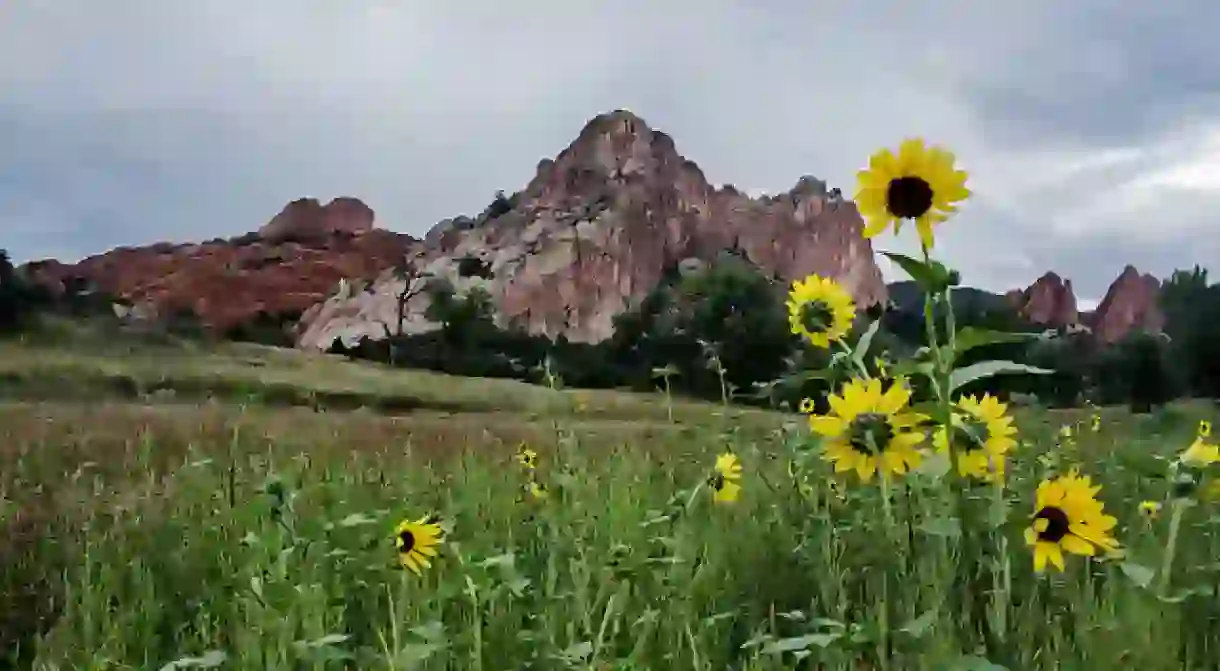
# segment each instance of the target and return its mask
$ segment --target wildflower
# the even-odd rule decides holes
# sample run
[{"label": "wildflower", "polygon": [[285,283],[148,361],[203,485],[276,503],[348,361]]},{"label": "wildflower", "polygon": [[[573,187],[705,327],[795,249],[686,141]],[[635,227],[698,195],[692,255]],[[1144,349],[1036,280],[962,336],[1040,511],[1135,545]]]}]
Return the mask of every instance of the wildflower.
[{"label": "wildflower", "polygon": [[855,471],[862,481],[868,482],[879,470],[884,478],[890,473],[901,475],[919,463],[921,456],[915,448],[925,438],[917,426],[927,417],[906,410],[910,399],[910,388],[897,381],[883,392],[881,380],[854,379],[845,385],[840,395],[829,396],[831,413],[827,415],[810,415],[810,430],[830,440],[823,454],[833,464],[836,472]]},{"label": "wildflower", "polygon": [[718,503],[731,503],[737,501],[740,495],[741,487],[739,483],[742,475],[742,466],[737,456],[729,451],[718,456],[714,465],[712,476],[707,480],[714,494],[714,500]]},{"label": "wildflower", "polygon": [[1180,457],[1181,462],[1189,466],[1200,468],[1206,467],[1220,460],[1220,447],[1214,444],[1208,443],[1201,438],[1196,438],[1196,440],[1184,451]]},{"label": "wildflower", "polygon": [[734,503],[739,499],[742,486],[737,482],[729,479],[719,473],[715,473],[709,480],[709,485],[713,491],[713,500],[717,503]]},{"label": "wildflower", "polygon": [[[972,395],[961,398],[956,403],[958,411],[952,417],[952,437],[957,460],[957,471],[963,477],[972,477],[988,481],[1004,480],[1006,453],[1016,446],[1016,427],[1012,425],[1013,419],[1006,415],[1007,406],[991,395],[985,393],[981,400]],[[949,430],[942,426],[937,429],[933,439],[934,446],[943,453],[949,453]]]},{"label": "wildflower", "polygon": [[828,348],[831,342],[839,340],[848,334],[856,315],[856,308],[849,293],[835,281],[815,275],[810,275],[803,280],[794,282],[787,302],[791,332],[806,339],[815,346]]},{"label": "wildflower", "polygon": [[804,398],[800,401],[799,410],[802,414],[810,414],[814,412],[815,406],[813,399],[809,398]]},{"label": "wildflower", "polygon": [[1200,420],[1197,431],[1197,437],[1201,439],[1206,439],[1211,436],[1212,426],[1211,422],[1207,420]]},{"label": "wildflower", "polygon": [[1149,520],[1156,519],[1161,509],[1161,505],[1159,502],[1151,501],[1144,501],[1139,504],[1139,511],[1143,517]]},{"label": "wildflower", "polygon": [[545,500],[549,495],[549,491],[545,484],[535,481],[531,481],[527,487],[527,492],[530,497],[536,500]]},{"label": "wildflower", "polygon": [[1063,552],[1084,556],[1094,556],[1099,548],[1108,553],[1118,549],[1118,543],[1108,534],[1117,524],[1116,518],[1103,514],[1104,505],[1095,498],[1101,487],[1092,485],[1090,478],[1079,476],[1075,470],[1066,475],[1042,482],[1037,489],[1035,509],[1031,524],[1025,531],[1026,543],[1033,548],[1035,572],[1043,572],[1048,562],[1061,571],[1065,568]]},{"label": "wildflower", "polygon": [[538,463],[538,456],[537,452],[530,448],[524,442],[519,446],[516,457],[518,462],[527,469],[532,470],[536,468]]},{"label": "wildflower", "polygon": [[436,557],[438,553],[437,548],[443,540],[444,532],[435,516],[430,515],[414,521],[403,521],[397,527],[395,533],[396,546],[401,564],[419,576],[423,569],[431,566],[430,558]]},{"label": "wildflower", "polygon": [[903,220],[914,220],[921,242],[926,250],[934,246],[933,226],[944,221],[957,209],[955,204],[969,197],[970,192],[965,186],[967,172],[954,169],[955,157],[951,152],[935,146],[927,147],[922,139],[907,139],[901,145],[896,156],[888,149],[879,150],[870,157],[868,168],[857,173],[856,206],[866,222],[864,237],[871,238],[883,232],[893,223],[895,233],[899,232]]}]

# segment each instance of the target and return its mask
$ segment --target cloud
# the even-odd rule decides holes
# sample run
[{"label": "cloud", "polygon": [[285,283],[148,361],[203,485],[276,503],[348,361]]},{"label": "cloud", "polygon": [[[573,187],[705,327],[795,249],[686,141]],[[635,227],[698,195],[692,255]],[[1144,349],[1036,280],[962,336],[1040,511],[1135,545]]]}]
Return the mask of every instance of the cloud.
[{"label": "cloud", "polygon": [[[343,3],[215,0],[205,3],[56,1],[0,3],[0,235],[17,259],[51,256],[71,259],[124,244],[213,238],[254,230],[294,197],[358,195],[378,211],[379,225],[420,235],[441,218],[482,210],[496,189],[515,190],[529,180],[539,159],[557,154],[596,113],[625,106],[666,132],[712,180],[778,193],[809,172],[851,192],[855,171],[871,151],[916,133],[952,147],[970,172],[976,196],[944,230],[938,250],[975,285],[998,291],[1028,283],[1049,268],[1071,278],[1083,300],[1096,300],[1127,262],[1159,275],[1218,257],[1220,243],[1205,235],[1220,201],[1215,185],[1220,158],[1220,45],[1211,38],[1220,8],[1199,0],[1119,6],[1099,1],[983,4],[857,2],[828,8],[790,1],[755,5],[718,0],[692,5],[638,1],[555,3],[535,12],[489,0],[466,0],[453,5],[366,0]],[[913,237],[879,240],[880,247],[912,252]]]}]

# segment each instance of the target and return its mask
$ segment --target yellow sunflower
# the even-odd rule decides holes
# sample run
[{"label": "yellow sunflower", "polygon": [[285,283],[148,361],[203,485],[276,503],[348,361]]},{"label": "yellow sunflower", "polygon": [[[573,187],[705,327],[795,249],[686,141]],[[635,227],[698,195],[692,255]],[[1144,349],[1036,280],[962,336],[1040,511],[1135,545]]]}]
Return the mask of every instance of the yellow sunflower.
[{"label": "yellow sunflower", "polygon": [[715,472],[727,480],[736,481],[740,479],[742,474],[742,466],[737,456],[731,452],[725,452],[717,457],[714,467]]},{"label": "yellow sunflower", "polygon": [[1200,438],[1205,439],[1210,437],[1212,432],[1212,425],[1210,421],[1206,420],[1200,420],[1197,431],[1197,436]]},{"label": "yellow sunflower", "polygon": [[787,303],[791,332],[796,335],[802,336],[815,346],[829,348],[831,342],[841,340],[850,330],[856,315],[856,307],[850,295],[843,287],[833,280],[816,275],[812,275],[793,283]]},{"label": "yellow sunflower", "polygon": [[868,168],[857,173],[856,205],[866,224],[863,237],[871,238],[883,232],[893,223],[895,233],[899,232],[903,220],[914,220],[923,246],[930,250],[934,245],[933,226],[946,220],[956,209],[956,203],[963,201],[971,195],[965,184],[968,176],[966,172],[955,169],[955,156],[950,152],[937,146],[926,146],[922,139],[907,139],[901,145],[896,156],[890,149],[882,149],[871,156]]},{"label": "yellow sunflower", "polygon": [[1151,501],[1143,501],[1139,506],[1139,510],[1142,516],[1149,520],[1156,519],[1161,509],[1161,505],[1159,502]]},{"label": "yellow sunflower", "polygon": [[815,406],[813,399],[809,398],[804,398],[800,401],[799,410],[802,414],[810,414],[814,412]]},{"label": "yellow sunflower", "polygon": [[414,521],[405,520],[398,525],[395,531],[395,539],[400,561],[403,566],[418,575],[425,569],[431,566],[430,558],[436,557],[438,553],[437,547],[443,542],[444,532],[435,516],[427,516]]},{"label": "yellow sunflower", "polygon": [[[988,481],[1004,481],[1006,454],[1016,446],[1015,436],[1017,432],[1012,417],[1006,415],[1007,406],[988,394],[984,394],[981,400],[972,395],[961,398],[955,403],[958,411],[953,414],[952,421],[953,444],[957,459],[957,471],[963,477],[972,477]],[[937,429],[932,441],[937,450],[947,454],[949,450],[949,431],[943,425]]]},{"label": "yellow sunflower", "polygon": [[1220,446],[1206,442],[1201,438],[1197,438],[1182,454],[1180,458],[1183,463],[1189,466],[1200,468],[1204,468],[1210,466],[1220,460]]},{"label": "yellow sunflower", "polygon": [[1063,552],[1084,556],[1094,556],[1099,549],[1109,553],[1119,550],[1119,543],[1109,535],[1118,522],[1114,517],[1104,514],[1104,505],[1095,497],[1102,487],[1092,485],[1090,478],[1072,473],[1042,482],[1037,489],[1034,513],[1031,524],[1025,531],[1026,543],[1033,548],[1035,572],[1043,572],[1048,562],[1062,572],[1065,567]]},{"label": "yellow sunflower", "polygon": [[545,484],[535,481],[531,481],[527,487],[527,493],[532,499],[539,500],[545,500],[549,495],[549,491]]},{"label": "yellow sunflower", "polygon": [[927,417],[907,410],[911,390],[901,381],[897,381],[884,391],[880,379],[854,379],[846,384],[839,395],[829,396],[830,415],[810,415],[809,422],[812,431],[828,439],[823,456],[834,465],[836,472],[855,472],[863,482],[869,482],[879,470],[884,478],[891,474],[902,475],[921,461],[921,454],[915,449],[925,438],[919,426]]},{"label": "yellow sunflower", "polygon": [[734,503],[739,499],[742,488],[738,482],[729,479],[718,473],[710,477],[709,484],[713,492],[713,500],[717,503]]},{"label": "yellow sunflower", "polygon": [[528,447],[526,444],[522,443],[519,447],[516,456],[518,463],[528,469],[532,470],[536,468],[538,463],[538,455],[536,451]]}]

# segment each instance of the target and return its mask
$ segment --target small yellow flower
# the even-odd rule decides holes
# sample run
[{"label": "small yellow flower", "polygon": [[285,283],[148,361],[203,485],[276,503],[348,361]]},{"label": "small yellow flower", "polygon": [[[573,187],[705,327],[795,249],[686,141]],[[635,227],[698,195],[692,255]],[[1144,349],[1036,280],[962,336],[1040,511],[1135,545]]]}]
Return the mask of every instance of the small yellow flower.
[{"label": "small yellow flower", "polygon": [[535,481],[531,481],[527,487],[527,491],[530,497],[536,500],[543,500],[549,497],[549,492],[545,484]]},{"label": "small yellow flower", "polygon": [[791,333],[801,336],[817,347],[828,348],[832,342],[843,339],[850,330],[856,315],[856,308],[851,296],[842,286],[833,280],[816,275],[812,275],[793,283],[787,303]]},{"label": "small yellow flower", "polygon": [[1161,505],[1159,502],[1151,501],[1144,501],[1140,503],[1139,508],[1140,513],[1147,519],[1151,520],[1156,519],[1161,509]]},{"label": "small yellow flower", "polygon": [[742,474],[742,466],[737,456],[731,452],[725,452],[717,457],[714,467],[714,472],[727,480],[732,481],[736,481],[740,479]]},{"label": "small yellow flower", "polygon": [[804,398],[800,401],[799,410],[802,414],[810,414],[814,412],[815,406],[813,399],[809,398]]},{"label": "small yellow flower", "polygon": [[1197,438],[1182,454],[1180,458],[1183,463],[1189,466],[1200,468],[1205,468],[1215,463],[1220,460],[1220,446],[1206,442],[1201,438]]},{"label": "small yellow flower", "polygon": [[922,456],[915,448],[925,439],[920,425],[927,417],[907,410],[912,391],[901,381],[895,381],[886,390],[879,379],[854,379],[845,385],[840,393],[829,396],[830,414],[809,416],[810,429],[827,440],[823,457],[834,464],[835,473],[854,472],[864,482],[868,482],[879,472],[885,477],[904,474],[920,463]]},{"label": "small yellow flower", "polygon": [[915,138],[903,141],[896,155],[888,149],[883,149],[871,155],[868,168],[857,173],[856,205],[866,224],[863,234],[865,238],[871,238],[883,232],[892,224],[897,234],[904,220],[914,220],[923,247],[930,250],[934,245],[933,226],[944,221],[957,209],[955,204],[969,198],[970,192],[965,186],[968,174],[955,168],[955,156],[950,152],[937,146],[926,146],[924,140]]},{"label": "small yellow flower", "polygon": [[1098,549],[1108,553],[1119,549],[1119,543],[1109,535],[1117,524],[1116,518],[1104,514],[1104,504],[1095,498],[1101,487],[1093,485],[1089,477],[1079,475],[1074,470],[1067,475],[1042,482],[1037,489],[1034,513],[1030,526],[1025,531],[1026,542],[1033,550],[1035,571],[1043,572],[1048,563],[1061,571],[1065,569],[1064,552],[1082,556],[1094,556]]},{"label": "small yellow flower", "polygon": [[444,533],[435,516],[427,516],[414,521],[403,521],[395,529],[395,541],[401,565],[418,575],[422,574],[422,570],[431,566],[431,559],[438,555],[438,547],[443,541]]},{"label": "small yellow flower", "polygon": [[727,479],[718,474],[713,477],[709,483],[713,491],[713,499],[716,503],[723,504],[729,504],[734,503],[739,500],[742,487],[736,482]]},{"label": "small yellow flower", "polygon": [[536,451],[530,448],[523,442],[519,447],[516,456],[518,463],[530,470],[536,469],[538,462],[538,455]]},{"label": "small yellow flower", "polygon": [[1200,420],[1197,431],[1197,436],[1200,438],[1205,439],[1210,437],[1212,432],[1212,425],[1210,421],[1206,420]]}]

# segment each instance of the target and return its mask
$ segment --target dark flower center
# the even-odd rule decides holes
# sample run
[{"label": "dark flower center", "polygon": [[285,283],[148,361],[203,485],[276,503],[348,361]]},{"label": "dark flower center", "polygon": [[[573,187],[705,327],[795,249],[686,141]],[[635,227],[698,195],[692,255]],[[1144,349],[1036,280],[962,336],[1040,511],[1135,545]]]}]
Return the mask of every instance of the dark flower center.
[{"label": "dark flower center", "polygon": [[718,492],[724,489],[726,483],[726,479],[722,473],[717,472],[708,479],[708,485],[714,490]]},{"label": "dark flower center", "polygon": [[833,321],[833,312],[829,306],[823,301],[818,300],[805,303],[802,307],[801,312],[801,323],[808,332],[813,333],[820,333],[828,330]]},{"label": "dark flower center", "polygon": [[849,443],[852,448],[861,453],[868,455],[878,454],[886,450],[894,436],[894,431],[886,415],[879,413],[864,413],[855,417],[850,424],[849,433]]},{"label": "dark flower center", "polygon": [[915,219],[921,217],[933,206],[933,191],[930,185],[920,177],[907,176],[895,179],[890,182],[887,191],[887,201],[889,210],[896,218]]},{"label": "dark flower center", "polygon": [[961,420],[961,424],[955,423],[953,427],[953,433],[954,445],[968,453],[982,448],[989,437],[989,431],[985,423],[971,418]]},{"label": "dark flower center", "polygon": [[404,531],[399,534],[399,553],[406,554],[412,551],[415,545],[416,540],[414,534],[409,531]]},{"label": "dark flower center", "polygon": [[1041,509],[1035,516],[1035,520],[1046,520],[1047,525],[1045,530],[1039,532],[1038,539],[1045,542],[1057,543],[1069,533],[1070,522],[1066,513],[1059,508],[1049,506]]}]

